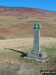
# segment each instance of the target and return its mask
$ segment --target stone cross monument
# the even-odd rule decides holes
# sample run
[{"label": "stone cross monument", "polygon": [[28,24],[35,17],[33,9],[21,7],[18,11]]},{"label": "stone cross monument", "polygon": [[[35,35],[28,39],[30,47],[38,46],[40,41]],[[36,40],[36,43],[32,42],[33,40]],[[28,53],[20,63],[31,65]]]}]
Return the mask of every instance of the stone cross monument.
[{"label": "stone cross monument", "polygon": [[33,49],[35,53],[39,53],[40,51],[40,31],[41,25],[37,23],[34,23],[34,38]]},{"label": "stone cross monument", "polygon": [[41,25],[37,22],[35,23],[34,24],[34,28],[33,26],[34,32],[34,39],[33,46],[33,50],[28,52],[28,54],[27,54],[29,58],[31,58],[37,60],[41,60],[47,57],[47,54],[45,52],[41,52],[40,49],[40,31]]}]

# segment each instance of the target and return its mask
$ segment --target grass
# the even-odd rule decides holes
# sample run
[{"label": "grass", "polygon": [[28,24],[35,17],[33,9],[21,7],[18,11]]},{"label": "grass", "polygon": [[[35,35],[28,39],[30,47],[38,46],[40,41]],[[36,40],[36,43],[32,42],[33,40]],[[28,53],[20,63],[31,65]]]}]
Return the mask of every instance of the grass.
[{"label": "grass", "polygon": [[[6,49],[0,52],[0,59],[3,60],[3,59],[6,60],[6,58],[11,60],[8,61],[13,60],[17,62],[20,62],[18,61],[23,62],[24,61],[29,63],[29,62],[33,63],[31,62],[35,62],[35,61],[24,59],[24,58],[20,56],[22,55],[18,52],[17,53],[18,49],[21,49],[19,51],[21,51],[25,53],[26,53],[31,50],[33,49],[30,47],[26,47],[28,46],[24,47],[20,47],[22,48],[18,47],[20,48],[16,48],[16,51],[11,50],[7,49],[6,51]],[[42,47],[43,50],[42,51],[46,52],[48,54],[48,58],[49,57],[51,62],[53,62],[56,58],[56,47],[54,46],[50,48],[46,47]]]},{"label": "grass", "polygon": [[[39,63],[40,62],[34,61],[34,60],[25,59],[25,58],[21,57],[21,54],[19,52],[12,51],[8,49],[5,49],[6,50],[0,51],[0,71],[1,69],[4,71],[6,69],[6,73],[11,72],[10,67],[14,73],[15,72],[14,69],[17,69],[16,71],[17,72],[18,68],[20,67],[20,70],[18,72],[18,74],[21,73],[22,75],[37,75],[37,74],[40,75],[40,71],[42,67],[43,70],[49,70],[50,69],[50,70],[55,70],[56,69],[56,63],[54,61],[56,59],[56,46],[54,46],[50,48],[44,46],[42,46],[41,49],[44,49],[42,51],[44,51],[47,52],[48,56],[51,59],[46,62],[43,62],[43,63]],[[32,50],[32,47],[18,47],[18,49],[16,48],[16,51],[19,51],[18,49],[20,49],[20,51],[24,52],[24,53],[27,53],[29,50]],[[8,68],[6,69],[6,65]],[[4,74],[3,73],[1,75]],[[17,65],[15,66],[15,65]],[[7,72],[7,71],[9,71]]]},{"label": "grass", "polygon": [[56,59],[56,46],[51,48],[46,48],[46,52],[48,53],[48,57],[49,57],[51,61],[55,61],[53,60]]},{"label": "grass", "polygon": [[[40,23],[41,24],[42,24],[41,32],[41,36],[47,37],[45,36],[52,37],[56,37],[56,28],[55,30],[56,26],[56,20],[55,22],[56,18],[52,17],[49,17],[43,18],[36,16],[38,17],[32,17],[34,18],[30,17],[26,18],[23,16],[0,16],[0,28],[6,28],[10,30],[11,32],[11,34],[6,33],[2,33],[0,30],[0,34],[3,34],[0,36],[6,39],[9,38],[7,39],[12,38],[13,39],[14,38],[18,38],[23,37],[21,38],[26,37],[33,37],[33,25],[35,21],[36,23],[36,21]],[[48,30],[48,34],[47,32]],[[20,18],[21,18],[21,19],[20,20]]]},{"label": "grass", "polygon": [[[30,47],[18,47],[18,48],[12,50],[11,50],[7,49],[3,50],[0,51],[0,59],[1,61],[0,62],[4,60],[7,60],[7,58],[10,63],[11,61],[9,60],[15,60],[13,61],[20,62],[22,59],[25,60],[20,56],[23,55],[18,52],[17,51],[21,51],[25,53],[28,53],[26,52],[33,49]],[[14,50],[15,50],[14,52],[13,50]],[[20,50],[18,50],[18,49],[19,49]]]},{"label": "grass", "polygon": [[[3,33],[0,32],[0,38],[6,39],[9,38],[7,39],[11,38],[9,39],[17,38],[21,38],[26,37],[24,38],[28,37],[26,38],[31,37],[33,36],[33,25],[35,21],[37,21],[42,24],[41,32],[41,36],[47,37],[45,36],[52,37],[56,37],[56,18],[52,17],[45,17],[47,18],[43,17],[42,18],[37,16],[32,18],[32,17],[25,18],[24,16],[0,16],[0,28],[8,28],[6,29],[10,28],[9,29],[12,33],[11,34]],[[43,46],[42,45],[41,50],[46,52],[48,54],[49,60],[47,62],[41,63],[37,62],[33,60],[29,60],[22,57],[21,58],[21,54],[18,52],[12,51],[8,49],[2,50],[0,50],[0,69],[9,64],[17,64],[19,63],[21,66],[21,71],[22,69],[21,73],[24,73],[20,75],[38,75],[36,74],[40,75],[38,74],[41,68],[49,70],[47,69],[56,69],[56,46],[53,46],[49,48],[50,47]],[[25,46],[14,48],[14,46],[12,47],[15,51],[16,48],[16,51],[20,51],[19,50],[25,53],[26,53],[30,50],[32,50],[32,47],[28,46]],[[11,47],[9,46],[10,44],[7,45],[5,42],[6,45],[2,45],[2,47],[6,47],[8,46]],[[20,43],[18,44],[17,42],[18,46]],[[9,65],[11,66],[13,65]],[[13,43],[12,44],[13,46]]]},{"label": "grass", "polygon": [[56,46],[51,46],[53,47],[48,48],[50,47],[41,47],[43,48],[42,52],[43,51],[47,53],[49,58],[52,60],[56,58]]}]

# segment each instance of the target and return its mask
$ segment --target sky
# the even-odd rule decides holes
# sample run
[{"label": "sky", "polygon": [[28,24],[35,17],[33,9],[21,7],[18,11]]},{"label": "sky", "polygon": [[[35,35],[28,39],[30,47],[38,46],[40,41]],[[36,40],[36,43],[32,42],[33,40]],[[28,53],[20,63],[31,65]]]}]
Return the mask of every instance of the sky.
[{"label": "sky", "polygon": [[54,11],[56,12],[56,0],[0,0],[0,6],[4,6],[15,7],[25,7],[36,8],[43,9],[47,10]]}]

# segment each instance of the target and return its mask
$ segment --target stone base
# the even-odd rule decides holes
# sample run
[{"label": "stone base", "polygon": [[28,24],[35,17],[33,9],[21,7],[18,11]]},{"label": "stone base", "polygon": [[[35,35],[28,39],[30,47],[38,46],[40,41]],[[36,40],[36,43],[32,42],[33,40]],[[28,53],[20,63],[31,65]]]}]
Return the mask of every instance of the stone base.
[{"label": "stone base", "polygon": [[34,60],[38,62],[42,62],[40,63],[45,62],[49,60],[49,58],[43,59],[35,59],[28,57],[24,57],[25,59]]},{"label": "stone base", "polygon": [[37,61],[41,61],[45,59],[47,59],[47,54],[44,52],[42,52],[38,53],[38,54],[32,51],[29,51],[27,55],[27,56],[29,59],[33,59]]}]

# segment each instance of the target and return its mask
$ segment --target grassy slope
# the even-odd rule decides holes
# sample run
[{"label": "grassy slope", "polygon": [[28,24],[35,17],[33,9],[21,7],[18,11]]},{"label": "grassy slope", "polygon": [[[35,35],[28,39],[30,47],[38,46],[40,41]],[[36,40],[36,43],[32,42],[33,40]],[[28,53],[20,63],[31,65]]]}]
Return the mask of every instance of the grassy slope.
[{"label": "grassy slope", "polygon": [[[22,57],[22,53],[18,52],[20,51],[24,53],[26,53],[31,50],[32,50],[33,46],[32,48],[33,40],[34,39],[28,38],[29,39],[25,38],[23,39],[19,38],[21,39],[17,39],[13,40],[15,39],[11,40],[13,39],[7,40],[1,40],[0,43],[0,74],[3,75],[5,71],[7,75],[8,72],[9,74],[10,75],[11,72],[15,73],[13,74],[11,75],[13,75],[16,73],[18,73],[20,75],[38,75],[36,74],[40,75],[40,72],[41,68],[47,70],[48,69],[52,70],[56,69],[56,44],[55,46],[56,43],[55,42],[56,40],[53,40],[56,38],[51,38],[51,40],[50,39],[49,37],[47,41],[47,38],[40,38],[42,39],[41,42],[41,51],[43,51],[47,52],[49,59],[47,62],[41,63],[37,62],[33,60],[26,59]],[[49,42],[51,41],[51,43]],[[20,71],[19,69],[20,67]]]},{"label": "grassy slope", "polygon": [[[42,28],[41,28],[41,36],[44,36],[44,37],[56,37],[56,18],[55,17],[46,17],[46,18],[45,17],[34,17],[34,18],[31,18],[29,17],[29,18],[24,18],[24,16],[18,16],[17,18],[16,16],[13,17],[13,16],[0,16],[0,39],[5,39],[5,38],[18,38],[21,37],[22,39],[23,37],[32,37],[33,36],[33,25],[35,21],[39,22],[40,24],[42,24]],[[47,31],[49,31],[47,32]],[[21,17],[22,17],[22,18]],[[21,18],[21,19],[20,19]]]},{"label": "grassy slope", "polygon": [[[1,65],[0,67],[0,69],[3,69],[3,70],[6,69],[6,73],[9,73],[10,74],[9,72],[11,72],[12,71],[16,73],[17,72],[19,75],[23,74],[22,75],[37,75],[37,74],[40,75],[40,71],[42,67],[43,70],[48,70],[49,68],[50,70],[55,70],[56,69],[56,47],[54,46],[50,48],[47,48],[47,47],[42,47],[42,49],[44,49],[45,52],[47,52],[47,53],[50,59],[47,62],[44,62],[44,63],[39,63],[33,60],[29,60],[22,57],[21,57],[21,54],[19,52],[12,51],[7,49],[7,51],[2,51],[2,52],[0,52],[0,63],[2,63],[2,64],[0,64]],[[30,50],[32,49],[30,47],[21,47],[22,52],[27,53]],[[16,72],[15,71],[13,71],[14,69],[17,69]],[[8,66],[8,68],[6,69],[6,66]],[[9,69],[10,66],[12,70]],[[19,68],[20,67],[20,70],[16,68]],[[19,51],[16,49],[16,51]],[[14,65],[16,64],[17,66]],[[4,64],[4,63],[6,63]],[[2,66],[2,65],[4,65]],[[19,70],[17,71],[17,70]],[[9,71],[7,72],[7,71]],[[4,74],[2,73],[2,74]],[[27,50],[26,49],[27,49]],[[17,65],[18,64],[18,65]],[[15,67],[14,67],[15,66]],[[2,68],[1,67],[2,67]],[[12,68],[13,67],[13,68]],[[4,71],[3,71],[4,72]],[[20,74],[19,73],[20,73]],[[13,74],[12,75],[13,75]]]},{"label": "grassy slope", "polygon": [[49,11],[38,9],[29,8],[19,7],[18,8],[14,7],[13,8],[11,7],[4,7],[0,6],[0,39],[16,38],[31,37],[33,36],[33,25],[35,21],[36,23],[36,21],[40,23],[41,24],[42,24],[41,32],[41,36],[48,37],[56,37],[56,12]]},{"label": "grassy slope", "polygon": [[[0,39],[16,38],[21,38],[32,37],[33,35],[33,25],[35,21],[38,21],[41,25],[42,23],[41,36],[48,37],[46,36],[51,37],[56,37],[56,17],[37,17],[39,16],[33,17],[29,17],[25,18],[25,14],[24,16],[0,16]],[[11,67],[13,63],[14,64],[19,64],[21,69],[19,70],[21,71],[19,71],[21,75],[38,75],[36,74],[40,75],[39,74],[41,68],[46,69],[56,69],[56,47],[54,46],[50,48],[48,46],[48,49],[45,45],[44,48],[42,45],[41,49],[46,52],[47,52],[48,55],[50,59],[48,62],[43,63],[39,63],[35,61],[29,60],[22,58],[20,53],[19,52],[10,51],[12,50],[7,49],[3,48],[5,49],[1,48],[0,51],[0,64],[1,62],[0,67],[1,70],[1,66],[3,70],[4,66],[7,66],[8,63]],[[26,53],[30,50],[32,50],[32,46],[30,45],[31,46],[22,46],[14,48],[13,47],[14,51],[16,48],[16,51],[18,51],[18,49],[21,49],[19,50],[23,52]],[[22,44],[24,45],[24,43]],[[10,46],[12,46],[11,44]],[[3,47],[3,44],[2,45]]]},{"label": "grassy slope", "polygon": [[[13,49],[13,50],[7,49],[0,51],[0,60],[2,60],[2,61],[0,61],[0,62],[5,61],[3,63],[5,62],[5,63],[8,62],[9,63],[10,62],[11,63],[11,61],[15,60],[14,61],[17,60],[17,63],[19,61],[20,62],[20,59],[19,58],[25,59],[21,57],[21,53],[16,51],[22,51],[22,52],[27,53],[29,50],[32,50],[32,47],[27,47],[27,46],[26,47],[24,46],[24,47],[19,47],[18,49]],[[43,50],[40,50],[46,52],[48,55],[49,58],[50,58],[50,61],[52,61],[54,63],[54,61],[56,61],[56,47],[55,46],[49,48],[49,47],[42,46],[41,49],[43,49]],[[15,50],[14,52],[13,50]],[[26,49],[28,49],[26,50]],[[9,60],[9,59],[11,59]],[[19,50],[18,49],[19,49]],[[10,58],[11,57],[11,58]],[[8,59],[8,60],[7,59]],[[19,59],[19,60],[18,59]],[[25,60],[26,60],[26,59]],[[23,61],[23,60],[22,60]]]}]

